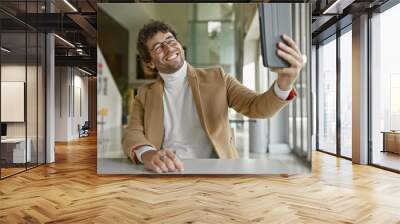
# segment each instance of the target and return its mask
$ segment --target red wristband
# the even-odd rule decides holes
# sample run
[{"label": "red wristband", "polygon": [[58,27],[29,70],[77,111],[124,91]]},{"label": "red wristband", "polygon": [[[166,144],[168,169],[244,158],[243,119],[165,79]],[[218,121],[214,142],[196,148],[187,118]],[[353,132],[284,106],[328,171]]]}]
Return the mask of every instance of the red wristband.
[{"label": "red wristband", "polygon": [[297,94],[295,90],[294,89],[293,87],[287,98],[285,99],[288,100],[292,100],[296,95],[297,97]]}]

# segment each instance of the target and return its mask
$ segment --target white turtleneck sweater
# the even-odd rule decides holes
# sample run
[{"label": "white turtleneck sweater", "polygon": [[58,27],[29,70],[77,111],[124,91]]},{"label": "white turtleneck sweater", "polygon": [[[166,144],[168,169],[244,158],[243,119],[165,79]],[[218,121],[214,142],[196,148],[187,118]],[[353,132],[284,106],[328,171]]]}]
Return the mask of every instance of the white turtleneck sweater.
[{"label": "white turtleneck sweater", "polygon": [[[176,155],[180,158],[210,158],[213,152],[212,144],[211,144],[202,127],[197,112],[187,74],[187,62],[185,61],[182,67],[177,72],[170,74],[159,73],[164,81],[164,93],[163,97],[164,119],[163,123],[164,127],[164,135],[162,147],[168,149],[176,151]],[[154,148],[145,144],[134,151],[140,162],[143,162],[141,157],[144,152],[151,150],[157,150]],[[278,97],[285,100],[291,91],[282,91],[276,83],[274,86],[274,90]]]}]

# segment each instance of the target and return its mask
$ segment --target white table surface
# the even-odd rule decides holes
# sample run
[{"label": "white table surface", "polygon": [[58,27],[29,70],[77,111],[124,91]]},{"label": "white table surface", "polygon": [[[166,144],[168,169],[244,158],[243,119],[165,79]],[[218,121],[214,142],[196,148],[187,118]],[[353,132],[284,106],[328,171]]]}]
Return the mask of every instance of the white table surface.
[{"label": "white table surface", "polygon": [[285,174],[290,175],[295,174],[310,173],[310,166],[305,164],[302,166],[291,164],[287,164],[279,160],[257,159],[241,159],[235,160],[213,159],[183,159],[184,167],[184,171],[178,172],[171,172],[160,174],[146,170],[142,164],[138,165],[134,164],[128,158],[98,158],[97,163],[97,174],[125,174],[138,175],[142,174],[159,175],[178,175],[182,174],[187,175],[236,175],[276,175]]}]

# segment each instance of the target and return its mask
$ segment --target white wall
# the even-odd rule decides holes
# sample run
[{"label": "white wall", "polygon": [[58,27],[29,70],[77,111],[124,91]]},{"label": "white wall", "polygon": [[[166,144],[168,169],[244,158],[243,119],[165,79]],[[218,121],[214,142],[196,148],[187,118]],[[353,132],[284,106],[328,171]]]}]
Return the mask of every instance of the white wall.
[{"label": "white wall", "polygon": [[[2,65],[1,68],[1,81],[21,81],[25,82],[25,76],[26,72],[25,69],[26,69],[25,65]],[[28,65],[28,70],[31,69]]]},{"label": "white wall", "polygon": [[[26,72],[25,69],[26,69],[25,65],[21,65],[16,64],[12,65],[2,65],[1,68],[1,81],[18,81],[25,82],[25,76]],[[7,136],[10,137],[24,137],[25,135],[25,122],[10,122],[12,123],[7,123]],[[5,110],[8,108],[1,108],[1,110]]]},{"label": "white wall", "polygon": [[[1,68],[1,81],[3,81],[8,82],[6,81],[15,82],[13,81],[22,82],[26,82],[25,75],[26,77],[26,68],[28,72],[28,74],[31,74],[34,68],[30,66],[25,67],[25,65],[11,64],[8,65],[2,65]],[[7,136],[10,137],[25,137],[25,132],[26,122],[8,122],[7,129]],[[32,120],[29,114],[28,120],[30,121]],[[26,93],[28,97],[33,94]],[[1,110],[7,110],[7,108],[1,108]],[[31,128],[31,125],[28,127]]]},{"label": "white wall", "polygon": [[[56,67],[55,74],[56,72],[55,91],[55,141],[67,141],[79,138],[78,128],[78,124],[83,125],[85,121],[88,121],[88,78],[81,72],[75,68],[69,67]],[[81,105],[82,112],[80,114],[79,105]]]},{"label": "white wall", "polygon": [[68,133],[67,126],[68,128],[67,122],[69,114],[68,113],[68,102],[69,98],[68,93],[69,78],[67,74],[69,69],[66,67],[56,67],[55,70],[55,127],[55,141],[68,141],[67,133]]},{"label": "white wall", "polygon": [[[2,65],[1,68],[1,81],[4,82],[22,82],[26,83],[25,80],[26,68],[28,72],[33,70],[33,67],[29,66],[27,67],[20,65]],[[16,122],[8,123],[7,131],[9,136],[13,132],[15,137],[25,137],[25,128],[24,121],[20,122]],[[1,108],[3,114],[8,110],[11,108]],[[22,114],[24,114],[24,106],[20,109],[22,110]],[[1,96],[2,99],[8,96]],[[4,102],[2,102],[2,106],[4,106]],[[5,90],[2,90],[2,94],[3,92]],[[36,72],[36,68],[35,66],[35,70]],[[4,118],[1,119],[4,120]]]},{"label": "white wall", "polygon": [[[74,138],[78,137],[79,133],[77,127],[79,123],[81,127],[88,119],[88,77],[86,76],[82,76],[82,74],[84,74],[79,71],[75,70],[74,79],[74,85],[75,89],[73,93],[74,102],[75,106],[74,107],[75,113],[73,113],[72,126],[71,134]],[[77,90],[81,90],[79,94]],[[80,97],[79,99],[79,95],[80,93]],[[81,106],[81,108],[78,107]],[[81,109],[81,111],[78,110]]]},{"label": "white wall", "polygon": [[[26,136],[29,139],[31,151],[32,161],[36,161],[37,157],[40,163],[44,162],[45,145],[44,138],[45,131],[44,130],[45,120],[44,111],[44,81],[43,83],[44,75],[42,72],[42,67],[22,64],[5,64],[1,66],[2,86],[3,87],[4,82],[21,82],[18,84],[26,84],[18,89],[13,90],[19,92],[14,94],[23,94],[19,98],[20,102],[14,101],[8,103],[13,104],[19,104],[19,107],[5,106],[3,100],[1,109],[2,113],[19,113],[19,117],[21,120],[17,122],[7,122],[7,137],[14,138],[12,137],[23,138]],[[10,98],[6,95],[12,93],[5,91],[7,89],[2,88],[2,97]],[[26,95],[24,95],[24,91],[26,91]],[[24,116],[26,112],[26,120]]]}]

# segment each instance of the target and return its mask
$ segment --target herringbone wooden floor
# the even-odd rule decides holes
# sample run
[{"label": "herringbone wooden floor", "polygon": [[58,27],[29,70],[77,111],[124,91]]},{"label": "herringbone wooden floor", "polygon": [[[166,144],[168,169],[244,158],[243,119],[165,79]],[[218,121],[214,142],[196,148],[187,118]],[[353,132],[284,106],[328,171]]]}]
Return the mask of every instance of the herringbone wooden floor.
[{"label": "herringbone wooden floor", "polygon": [[350,161],[336,158],[316,151],[313,155],[313,171],[311,175],[297,175],[288,177],[274,176],[265,177],[255,176],[229,177],[153,177],[121,176],[97,176],[96,171],[96,139],[91,137],[67,144],[58,144],[56,149],[56,163],[40,167],[4,180],[0,182],[0,223],[211,223],[380,223],[400,223],[400,175],[368,166],[352,165]]}]

